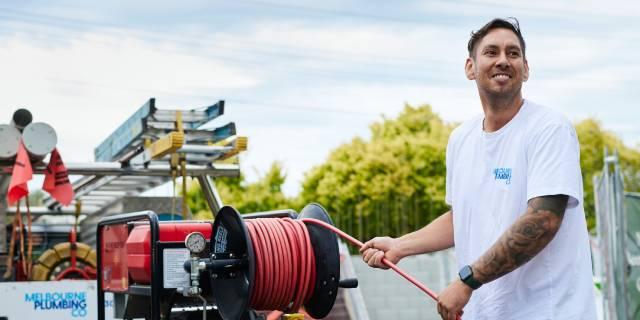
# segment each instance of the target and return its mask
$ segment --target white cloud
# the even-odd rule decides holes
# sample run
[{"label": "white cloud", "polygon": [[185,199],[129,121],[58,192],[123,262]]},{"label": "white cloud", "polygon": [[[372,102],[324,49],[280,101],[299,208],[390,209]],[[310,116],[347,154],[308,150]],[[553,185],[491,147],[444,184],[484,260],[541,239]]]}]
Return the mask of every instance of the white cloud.
[{"label": "white cloud", "polygon": [[610,56],[616,48],[611,45],[604,45],[600,39],[559,36],[546,36],[534,34],[525,38],[527,42],[527,58],[533,73],[540,69],[551,70],[559,73],[572,71],[577,68],[586,69],[585,66],[595,63]]},{"label": "white cloud", "polygon": [[459,45],[458,55],[452,54],[450,46],[442,46],[454,37],[457,31],[450,28],[435,25],[390,27],[381,25],[365,24],[355,26],[333,25],[308,25],[303,23],[287,21],[275,22],[270,21],[254,26],[249,32],[239,31],[228,33],[221,32],[211,35],[210,41],[218,43],[228,50],[235,50],[241,52],[254,51],[256,56],[265,57],[278,61],[282,59],[290,64],[305,61],[310,62],[304,66],[338,66],[349,69],[364,67],[372,69],[387,67],[404,69],[427,66],[431,61],[442,65],[453,61],[460,55],[464,56],[464,40]]},{"label": "white cloud", "polygon": [[[49,122],[56,129],[59,139],[59,145],[69,158],[78,161],[91,161],[93,157],[93,148],[150,97],[166,92],[184,94],[204,94],[213,95],[214,90],[220,92],[237,89],[249,89],[260,84],[261,79],[218,62],[192,56],[188,56],[166,50],[159,50],[157,46],[134,38],[115,38],[111,36],[88,34],[62,45],[55,46],[34,43],[28,38],[19,35],[9,38],[0,45],[0,87],[4,88],[0,101],[0,122],[9,123],[13,111],[19,107],[26,107],[32,111],[35,121]],[[162,107],[165,103],[160,96],[159,102]],[[173,107],[185,108],[185,104]]]},{"label": "white cloud", "polygon": [[[523,1],[512,2],[508,5],[514,9],[521,10],[523,13],[536,14],[543,16],[554,16],[563,17],[569,19],[575,19],[581,17],[586,20],[594,17],[602,19],[607,19],[621,17],[636,17],[640,16],[640,5],[637,1],[617,0],[604,1],[590,0],[558,1],[550,0],[525,0]],[[475,2],[479,3],[488,7],[505,3],[495,0],[480,0]]]},{"label": "white cloud", "polygon": [[[257,178],[255,171],[263,173],[267,170],[273,161],[281,161],[288,172],[288,179],[284,187],[285,194],[293,195],[298,192],[305,173],[314,166],[322,163],[328,156],[330,151],[358,136],[367,139],[369,135],[369,124],[382,119],[381,114],[392,118],[402,111],[405,102],[415,106],[427,103],[431,104],[435,111],[442,116],[445,121],[462,121],[481,112],[474,83],[470,82],[460,88],[432,85],[411,85],[351,84],[337,87],[328,85],[299,89],[287,96],[289,103],[293,104],[297,101],[310,101],[325,106],[341,106],[345,112],[353,111],[362,113],[347,114],[333,113],[328,114],[310,113],[300,117],[300,122],[293,124],[286,118],[296,111],[282,110],[259,111],[258,118],[265,118],[268,113],[270,119],[269,124],[259,124],[238,113],[232,117],[241,125],[241,132],[249,136],[249,150],[242,158],[243,169],[249,181],[253,181]],[[232,112],[233,105],[228,109]]]},{"label": "white cloud", "polygon": [[496,0],[470,0],[468,1],[434,1],[424,2],[422,9],[432,14],[436,13],[445,13],[457,15],[465,15],[471,17],[500,17],[505,16],[555,18],[559,18],[570,21],[596,22],[619,18],[628,18],[640,16],[640,3],[635,1],[619,0],[604,1],[590,0],[557,1],[551,0],[524,0],[507,2]]}]

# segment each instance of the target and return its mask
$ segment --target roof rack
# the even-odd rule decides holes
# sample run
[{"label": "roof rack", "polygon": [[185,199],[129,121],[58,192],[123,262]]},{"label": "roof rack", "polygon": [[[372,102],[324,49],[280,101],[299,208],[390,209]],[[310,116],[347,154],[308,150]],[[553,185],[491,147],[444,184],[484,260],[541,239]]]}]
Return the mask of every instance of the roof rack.
[{"label": "roof rack", "polygon": [[[236,136],[236,127],[233,122],[214,128],[204,128],[204,126],[224,113],[225,101],[220,101],[208,107],[188,110],[163,110],[156,108],[155,98],[151,98],[101,143],[95,150],[95,163],[70,163],[66,165],[69,175],[78,175],[83,176],[72,183],[75,194],[73,202],[81,201],[84,213],[93,214],[114,203],[124,196],[136,196],[182,175],[196,178],[199,183],[212,212],[217,212],[223,204],[210,178],[223,177],[237,177],[240,173],[237,161],[233,161],[235,156],[247,148],[247,137]],[[0,162],[0,193],[4,193],[10,179],[12,164]],[[62,205],[50,196],[44,198],[44,206],[53,213],[63,213]],[[34,174],[42,174],[46,167],[45,163],[34,164]]]}]

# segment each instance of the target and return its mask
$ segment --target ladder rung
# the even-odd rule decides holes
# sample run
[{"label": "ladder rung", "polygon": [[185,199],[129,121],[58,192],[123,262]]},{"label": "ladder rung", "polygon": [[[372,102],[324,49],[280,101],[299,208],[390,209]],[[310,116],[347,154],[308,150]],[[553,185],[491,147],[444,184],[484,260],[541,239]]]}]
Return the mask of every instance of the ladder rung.
[{"label": "ladder rung", "polygon": [[156,129],[166,130],[170,126],[175,129],[174,123],[177,119],[176,112],[180,111],[182,115],[183,128],[194,129],[216,118],[224,113],[224,101],[220,101],[202,110],[158,110],[155,106],[155,99],[153,97],[139,109],[102,142],[95,150],[95,161],[112,161],[119,160],[122,156],[141,144],[142,137],[146,135],[146,129],[157,127]]}]

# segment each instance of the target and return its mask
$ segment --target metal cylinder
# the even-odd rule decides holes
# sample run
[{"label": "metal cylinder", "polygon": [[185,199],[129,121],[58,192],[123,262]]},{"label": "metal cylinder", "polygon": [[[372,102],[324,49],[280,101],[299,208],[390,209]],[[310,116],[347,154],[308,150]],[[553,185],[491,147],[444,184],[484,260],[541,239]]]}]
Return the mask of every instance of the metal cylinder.
[{"label": "metal cylinder", "polygon": [[11,125],[3,124],[0,127],[0,160],[13,160],[17,154],[21,135],[18,129]]},{"label": "metal cylinder", "polygon": [[29,110],[22,108],[15,111],[12,118],[12,123],[18,130],[22,131],[25,127],[31,123],[33,119],[32,115]]},{"label": "metal cylinder", "polygon": [[49,125],[45,123],[38,122],[27,125],[24,129],[22,135],[24,145],[32,160],[41,160],[55,149],[57,142],[57,136],[55,130]]}]

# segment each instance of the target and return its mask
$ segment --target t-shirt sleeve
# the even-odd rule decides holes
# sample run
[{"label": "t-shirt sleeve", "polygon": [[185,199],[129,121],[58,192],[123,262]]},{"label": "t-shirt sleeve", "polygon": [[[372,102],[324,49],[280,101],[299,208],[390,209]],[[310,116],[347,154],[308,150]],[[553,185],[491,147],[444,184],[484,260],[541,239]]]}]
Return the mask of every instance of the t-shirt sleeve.
[{"label": "t-shirt sleeve", "polygon": [[541,196],[563,194],[569,196],[568,208],[576,207],[583,199],[583,190],[580,163],[579,145],[575,129],[568,123],[547,124],[531,141],[528,149],[527,186],[527,200]]},{"label": "t-shirt sleeve", "polygon": [[449,139],[446,150],[446,155],[445,153],[446,159],[445,163],[446,165],[446,178],[445,182],[446,186],[445,195],[445,200],[446,204],[452,206],[452,193],[453,171],[453,145],[452,147],[453,133]]}]

